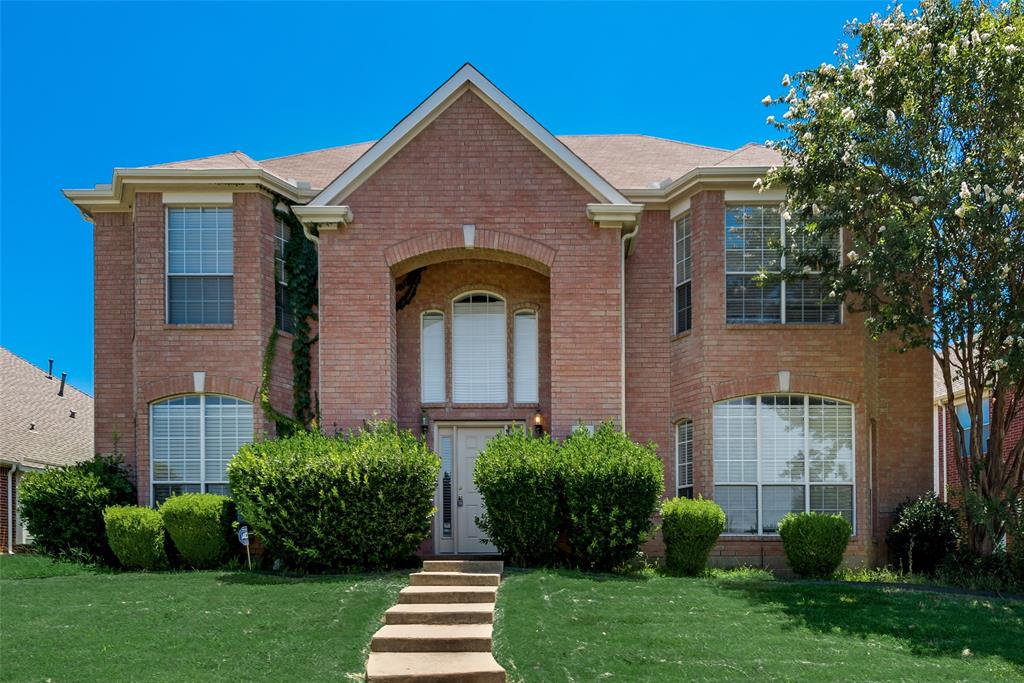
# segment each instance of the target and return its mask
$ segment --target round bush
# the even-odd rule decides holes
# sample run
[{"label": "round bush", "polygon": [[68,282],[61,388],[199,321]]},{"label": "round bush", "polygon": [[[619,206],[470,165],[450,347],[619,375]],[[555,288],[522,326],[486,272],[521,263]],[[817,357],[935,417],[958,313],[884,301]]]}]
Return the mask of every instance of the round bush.
[{"label": "round bush", "polygon": [[549,437],[533,438],[518,429],[492,438],[477,458],[473,478],[485,504],[486,512],[476,521],[488,538],[511,563],[521,566],[543,566],[554,562],[560,524],[557,461],[557,446]]},{"label": "round bush", "polygon": [[166,549],[166,536],[160,513],[150,508],[135,506],[112,506],[105,509],[103,516],[107,536],[110,547],[119,561],[125,568],[151,570],[166,568],[168,564]]},{"label": "round bush", "polygon": [[894,521],[886,536],[892,562],[904,570],[931,574],[957,547],[960,529],[957,513],[951,506],[941,501],[935,493],[930,492],[918,498],[907,501],[897,508]]},{"label": "round bush", "polygon": [[393,566],[413,554],[429,534],[439,462],[422,441],[389,422],[372,422],[366,429],[343,436],[327,437],[317,433],[301,433],[289,437],[243,446],[227,467],[230,485],[238,510],[271,555],[281,559],[286,566],[312,571],[358,568],[376,569]]},{"label": "round bush", "polygon": [[111,562],[115,559],[108,543],[103,514],[107,507],[135,503],[135,494],[120,457],[97,455],[94,459],[64,468],[57,468],[25,473],[18,490],[20,510],[35,546],[44,553],[57,558],[89,562]]},{"label": "round bush", "polygon": [[159,511],[166,529],[185,565],[198,569],[217,567],[225,561],[234,545],[232,524],[235,520],[235,505],[228,497],[212,494],[187,493],[169,498],[160,506]]},{"label": "round bush", "polygon": [[789,565],[796,574],[803,576],[827,578],[833,575],[841,563],[852,532],[851,524],[841,515],[829,515],[812,512],[808,513],[789,513],[780,520],[778,529]]},{"label": "round bush", "polygon": [[725,527],[726,515],[719,505],[713,501],[704,499],[674,498],[663,502],[661,508],[662,532],[666,550],[666,571],[674,575],[696,576],[706,568],[708,557],[715,543]]},{"label": "round bush", "polygon": [[592,434],[585,430],[578,430],[561,444],[559,465],[564,499],[568,541],[572,548],[572,564],[589,569],[610,570],[637,556],[642,543],[648,538],[657,502],[665,489],[662,463],[652,446],[643,446],[632,441],[610,423],[604,423]]}]

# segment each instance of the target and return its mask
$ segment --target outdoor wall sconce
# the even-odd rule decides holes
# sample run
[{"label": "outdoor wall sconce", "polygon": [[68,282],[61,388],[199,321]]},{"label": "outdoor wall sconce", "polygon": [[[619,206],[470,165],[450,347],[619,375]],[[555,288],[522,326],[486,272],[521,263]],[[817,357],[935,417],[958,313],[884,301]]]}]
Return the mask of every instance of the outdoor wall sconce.
[{"label": "outdoor wall sconce", "polygon": [[425,409],[421,410],[420,420],[421,434],[425,437],[428,431],[429,425],[429,418],[427,413]]},{"label": "outdoor wall sconce", "polygon": [[535,437],[540,437],[543,433],[543,416],[539,408],[533,416],[533,432]]}]

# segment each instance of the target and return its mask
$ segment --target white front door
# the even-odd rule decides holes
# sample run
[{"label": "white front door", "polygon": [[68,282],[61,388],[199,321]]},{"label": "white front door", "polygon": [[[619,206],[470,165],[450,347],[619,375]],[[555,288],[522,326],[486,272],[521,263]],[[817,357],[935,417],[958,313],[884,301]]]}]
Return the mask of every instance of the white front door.
[{"label": "white front door", "polygon": [[476,518],[483,514],[484,508],[482,497],[473,482],[473,473],[477,456],[490,438],[502,431],[503,427],[473,427],[457,426],[456,431],[456,536],[457,540],[456,553],[496,553],[497,549],[487,542],[483,533],[476,524]]}]

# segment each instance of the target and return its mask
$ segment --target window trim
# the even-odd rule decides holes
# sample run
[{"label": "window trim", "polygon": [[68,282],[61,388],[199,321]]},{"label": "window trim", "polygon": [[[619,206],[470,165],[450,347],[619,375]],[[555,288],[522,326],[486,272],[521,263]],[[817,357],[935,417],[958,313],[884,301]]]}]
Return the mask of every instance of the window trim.
[{"label": "window trim", "polygon": [[[450,372],[452,392],[451,397],[451,404],[455,406],[476,406],[493,407],[510,405],[510,398],[515,395],[510,393],[509,321],[509,305],[508,298],[493,291],[481,289],[472,289],[462,291],[450,298],[449,303],[451,310],[451,364]],[[504,366],[504,400],[483,402],[475,401],[468,402],[456,400],[456,391],[455,324],[456,320],[455,305],[464,299],[474,295],[485,295],[500,300],[504,306],[503,323],[503,345],[505,359]]]},{"label": "window trim", "polygon": [[[200,493],[205,493],[207,484],[218,485],[227,485],[228,481],[220,482],[207,482],[206,477],[206,400],[207,396],[214,396],[230,398],[248,405],[252,411],[253,429],[252,440],[256,438],[256,424],[255,403],[239,397],[215,392],[188,392],[162,397],[151,401],[148,406],[148,417],[149,423],[147,433],[149,461],[149,482],[148,491],[150,508],[155,506],[154,486],[159,485],[182,485],[199,484]],[[192,397],[198,397],[200,401],[200,427],[199,431],[200,439],[200,477],[198,482],[181,480],[154,482],[154,447],[153,428],[154,422],[153,413],[155,406],[180,398]]]},{"label": "window trim", "polygon": [[[726,233],[728,229],[728,210],[737,207],[774,207],[778,204],[771,202],[729,201],[724,204],[722,229],[723,285],[723,310],[725,314],[725,324],[727,328],[753,326],[759,327],[774,326],[803,327],[825,327],[830,328],[839,327],[845,324],[844,306],[841,299],[838,303],[839,320],[835,323],[821,322],[787,322],[786,309],[786,279],[780,279],[780,321],[765,322],[749,321],[728,321],[728,288],[727,284],[729,275],[751,276],[758,274],[745,271],[730,271],[728,267],[728,247]],[[779,257],[779,274],[785,269],[788,240],[786,229],[787,222],[780,212],[780,221],[779,236],[783,247]],[[838,254],[842,258],[844,243],[842,231],[839,235]],[[806,273],[811,275],[823,273],[819,270]]]},{"label": "window trim", "polygon": [[[690,489],[690,499],[695,498],[695,477],[693,476],[694,464],[694,441],[693,420],[690,418],[682,418],[673,424],[675,447],[675,485],[676,497],[679,497],[681,489]],[[681,464],[680,461],[680,446],[684,443],[680,441],[680,428],[685,424],[689,424],[689,456],[691,472],[691,476],[689,484],[684,485],[680,483],[679,473]]]},{"label": "window trim", "polygon": [[[212,201],[199,204],[176,202],[164,204],[164,274],[163,278],[164,300],[164,326],[175,329],[204,328],[218,329],[233,328],[235,323],[234,277],[235,273],[234,262],[234,202],[222,202]],[[193,273],[179,273],[171,274],[169,270],[169,253],[170,241],[169,236],[170,212],[174,209],[188,209],[213,209],[228,208],[232,209],[232,271],[229,275],[225,274]],[[197,276],[232,277],[232,323],[174,323],[170,321],[170,279],[174,276]]]},{"label": "window trim", "polygon": [[[693,230],[691,213],[688,209],[673,220],[672,238],[673,244],[673,279],[674,283],[672,301],[672,322],[673,336],[679,336],[692,331],[693,325],[693,272],[693,245],[692,236]],[[681,283],[678,279],[679,260],[678,249],[679,241],[677,235],[679,224],[684,220],[689,221],[689,234],[687,238],[690,247],[689,262],[689,277]],[[678,320],[678,298],[679,286],[689,283],[690,307],[690,325],[684,329],[679,329]]]},{"label": "window trim", "polygon": [[[447,379],[448,375],[447,368],[448,355],[447,348],[448,337],[446,316],[444,310],[433,308],[422,310],[419,317],[420,376],[420,401],[422,405],[445,405],[447,401]],[[424,378],[424,370],[425,366],[423,336],[423,326],[425,317],[432,314],[441,315],[441,332],[442,336],[441,343],[442,365],[441,371],[442,381],[442,397],[440,401],[427,401],[424,394],[425,385]]]},{"label": "window trim", "polygon": [[[755,398],[756,420],[757,475],[756,482],[732,482],[718,483],[713,443],[711,456],[712,472],[712,494],[717,486],[754,486],[756,491],[757,515],[757,533],[723,531],[722,536],[730,538],[779,538],[778,532],[763,532],[763,516],[762,491],[764,486],[802,486],[804,490],[804,512],[810,511],[810,489],[811,485],[822,486],[851,486],[851,513],[852,539],[857,537],[858,508],[857,501],[857,432],[856,403],[836,397],[818,394],[791,392],[765,392],[727,397],[712,404],[712,421],[714,421],[714,405],[745,398]],[[762,482],[762,443],[761,398],[767,396],[804,396],[804,482],[798,483]],[[851,475],[849,480],[844,482],[810,482],[809,442],[810,432],[808,428],[810,404],[808,398],[816,398],[834,401],[850,406],[851,424]]]},{"label": "window trim", "polygon": [[[512,353],[509,359],[510,373],[512,380],[512,404],[519,406],[530,406],[539,405],[540,399],[540,315],[538,309],[530,306],[521,306],[512,312],[511,316],[512,330],[511,340],[512,344]],[[535,374],[536,398],[532,400],[520,401],[518,394],[519,389],[516,375],[518,368],[517,358],[518,348],[516,342],[516,324],[517,316],[533,316],[535,326],[534,349],[536,361],[535,366]]]}]

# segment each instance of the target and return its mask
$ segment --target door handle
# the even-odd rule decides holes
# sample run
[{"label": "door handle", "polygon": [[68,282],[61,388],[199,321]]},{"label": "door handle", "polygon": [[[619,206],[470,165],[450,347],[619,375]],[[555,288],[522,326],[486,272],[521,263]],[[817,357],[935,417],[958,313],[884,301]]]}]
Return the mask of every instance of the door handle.
[{"label": "door handle", "polygon": [[463,498],[460,494],[457,498],[457,506],[459,507],[463,507],[464,503]]}]

